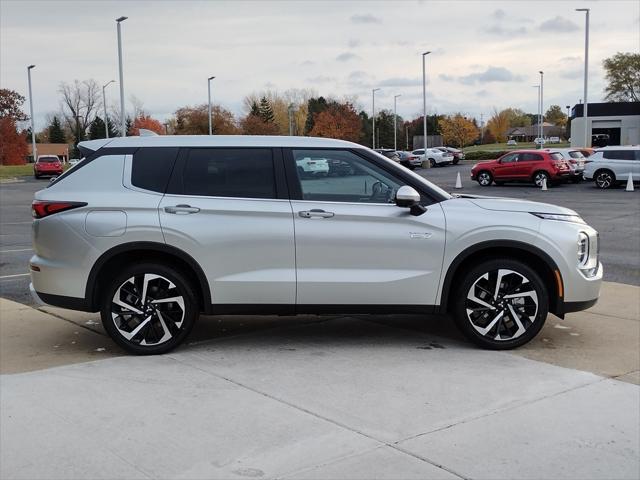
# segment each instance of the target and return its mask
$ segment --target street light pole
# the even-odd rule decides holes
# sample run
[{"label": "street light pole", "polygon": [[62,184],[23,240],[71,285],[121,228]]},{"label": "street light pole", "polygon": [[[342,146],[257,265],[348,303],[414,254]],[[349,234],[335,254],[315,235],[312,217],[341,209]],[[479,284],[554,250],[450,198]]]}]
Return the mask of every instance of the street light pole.
[{"label": "street light pole", "polygon": [[405,127],[406,141],[406,149],[408,152],[409,148],[409,138],[408,131],[408,127],[409,126]]},{"label": "street light pole", "polygon": [[105,126],[105,138],[109,139],[108,120],[106,102],[106,97],[105,90],[108,85],[115,82],[115,80],[111,80],[102,87],[103,99],[104,120]]},{"label": "street light pole", "polygon": [[401,96],[400,94],[394,96],[394,150],[397,150],[397,115],[396,102],[397,98]]},{"label": "street light pole", "polygon": [[215,79],[215,76],[210,76],[212,77],[208,77],[207,84],[208,82],[208,134],[212,136],[212,113],[211,92],[211,80]]},{"label": "street light pole", "polygon": [[[424,147],[424,160],[428,159],[427,158],[427,119],[426,96],[426,56],[432,52],[428,51],[423,53],[422,54],[422,60],[423,82],[423,125]],[[428,168],[430,165],[427,161],[426,164]]]},{"label": "street light pole", "polygon": [[585,147],[591,147],[591,138],[589,134],[588,123],[587,119],[588,115],[587,109],[588,105],[587,95],[588,87],[588,64],[589,42],[589,23],[590,9],[586,8],[579,9],[575,11],[582,11],[586,13],[585,20],[585,56],[584,79],[584,108],[583,112],[584,124]]},{"label": "street light pole", "polygon": [[538,131],[537,135],[539,138],[540,124],[540,115],[541,117],[540,108],[540,85],[533,85],[532,88],[537,88],[537,110],[538,126],[537,131]]},{"label": "street light pole", "polygon": [[375,92],[380,90],[380,88],[374,88],[376,89],[372,89],[372,149],[375,149],[376,144],[375,119]]},{"label": "street light pole", "polygon": [[126,130],[125,107],[124,87],[123,78],[123,63],[122,52],[121,29],[121,23],[129,17],[122,16],[116,19],[117,25],[118,56],[119,64],[119,76],[120,96],[121,136],[125,137],[127,133]]},{"label": "street light pole", "polygon": [[292,136],[293,136],[293,125],[292,118],[293,108],[293,104],[289,104],[288,109],[289,130],[289,135]]},{"label": "street light pole", "polygon": [[[544,115],[543,104],[544,106],[543,99],[543,71],[539,71],[540,75],[540,112],[541,116],[540,129],[540,139],[544,138]],[[544,147],[543,146],[541,142],[540,144],[540,148]]]},{"label": "street light pole", "polygon": [[34,163],[36,162],[37,158],[37,153],[35,135],[34,119],[33,100],[32,90],[31,75],[31,69],[35,68],[35,65],[31,65],[27,67],[28,78],[29,100],[30,108],[31,126],[32,148],[32,155]]}]

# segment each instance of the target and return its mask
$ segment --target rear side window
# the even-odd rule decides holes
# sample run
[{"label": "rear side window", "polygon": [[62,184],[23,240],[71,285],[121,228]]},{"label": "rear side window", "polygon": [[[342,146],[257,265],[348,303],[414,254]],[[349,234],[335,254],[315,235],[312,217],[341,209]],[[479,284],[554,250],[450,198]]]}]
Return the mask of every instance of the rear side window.
[{"label": "rear side window", "polygon": [[165,192],[179,149],[177,148],[155,147],[145,147],[137,150],[133,155],[131,184],[139,188],[161,193]]},{"label": "rear side window", "polygon": [[569,154],[570,157],[576,159],[580,159],[585,158],[581,151],[570,151]]},{"label": "rear side window", "polygon": [[605,159],[620,160],[632,160],[636,159],[635,152],[632,150],[604,150],[603,155]]},{"label": "rear side window", "polygon": [[558,153],[552,153],[549,155],[552,160],[563,160],[564,158],[562,154]]},{"label": "rear side window", "polygon": [[[520,154],[520,160],[518,160],[522,162],[531,161],[543,161],[543,159],[542,155],[534,153],[524,153]],[[552,159],[554,155],[559,155],[557,154],[552,154]],[[562,158],[561,155],[560,158]]]},{"label": "rear side window", "polygon": [[187,195],[250,198],[276,198],[276,189],[273,157],[271,149],[242,149],[213,148],[209,149],[190,149],[183,172],[183,194]]}]

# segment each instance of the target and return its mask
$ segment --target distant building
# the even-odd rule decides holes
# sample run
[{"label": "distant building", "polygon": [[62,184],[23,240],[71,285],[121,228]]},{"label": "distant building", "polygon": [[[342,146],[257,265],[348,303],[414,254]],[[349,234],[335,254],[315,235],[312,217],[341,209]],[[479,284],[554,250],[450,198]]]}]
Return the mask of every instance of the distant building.
[{"label": "distant building", "polygon": [[[588,103],[587,120],[588,134],[592,137],[589,146],[620,145],[631,145],[640,144],[640,102],[617,102],[613,103]],[[584,104],[576,104],[571,111],[571,145],[576,147],[585,146],[585,134],[583,113],[584,109]]]},{"label": "distant building", "polygon": [[[45,155],[55,155],[59,157],[61,161],[66,162],[69,160],[69,152],[70,150],[69,145],[65,144],[41,143],[36,143],[36,151],[38,156]],[[28,145],[28,153],[29,161],[33,161],[32,145],[30,142]]]},{"label": "distant building", "polygon": [[[521,142],[533,142],[539,135],[539,125],[530,125],[532,126],[510,128],[507,132],[507,138]],[[565,128],[544,121],[542,125],[543,129],[543,138],[557,137],[561,138],[565,138]]]}]

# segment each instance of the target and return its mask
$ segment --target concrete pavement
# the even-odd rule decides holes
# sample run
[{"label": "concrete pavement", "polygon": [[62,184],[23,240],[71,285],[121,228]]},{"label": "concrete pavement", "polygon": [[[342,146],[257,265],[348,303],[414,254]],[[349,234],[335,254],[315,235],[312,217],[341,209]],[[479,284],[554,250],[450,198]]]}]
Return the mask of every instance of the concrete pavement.
[{"label": "concrete pavement", "polygon": [[102,332],[95,316],[52,309],[47,313],[2,300],[0,305],[0,418],[0,478],[540,478],[638,478],[640,474],[640,388],[632,383],[639,368],[640,317],[640,288],[606,284],[601,303],[586,314],[572,314],[563,322],[551,316],[539,337],[526,348],[507,353],[478,350],[460,338],[441,318],[395,317],[204,317],[187,346],[162,357],[125,357]]}]

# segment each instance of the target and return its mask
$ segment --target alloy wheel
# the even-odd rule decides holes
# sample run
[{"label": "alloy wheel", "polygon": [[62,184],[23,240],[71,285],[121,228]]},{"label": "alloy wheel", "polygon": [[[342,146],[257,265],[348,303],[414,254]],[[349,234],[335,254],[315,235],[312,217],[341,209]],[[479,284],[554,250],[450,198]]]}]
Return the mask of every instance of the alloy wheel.
[{"label": "alloy wheel", "polygon": [[535,322],[538,314],[539,306],[538,296],[532,283],[522,274],[510,269],[498,269],[486,273],[476,279],[469,289],[465,303],[466,316],[472,327],[482,336],[495,341],[507,341],[516,339],[525,333]]},{"label": "alloy wheel", "polygon": [[596,183],[599,188],[608,188],[612,186],[613,180],[611,174],[608,172],[600,172],[596,177]]},{"label": "alloy wheel", "polygon": [[169,341],[181,331],[185,318],[185,299],[179,292],[175,284],[168,279],[160,275],[145,273],[130,277],[117,288],[113,297],[111,305],[111,315],[113,323],[120,335],[129,342],[141,346],[155,346]]},{"label": "alloy wheel", "polygon": [[541,187],[543,183],[543,180],[547,179],[546,180],[549,184],[549,180],[548,175],[542,172],[540,172],[536,174],[534,178],[534,182],[536,186]]},{"label": "alloy wheel", "polygon": [[485,172],[483,172],[478,175],[478,181],[480,185],[484,186],[488,186],[491,182],[491,175]]}]

